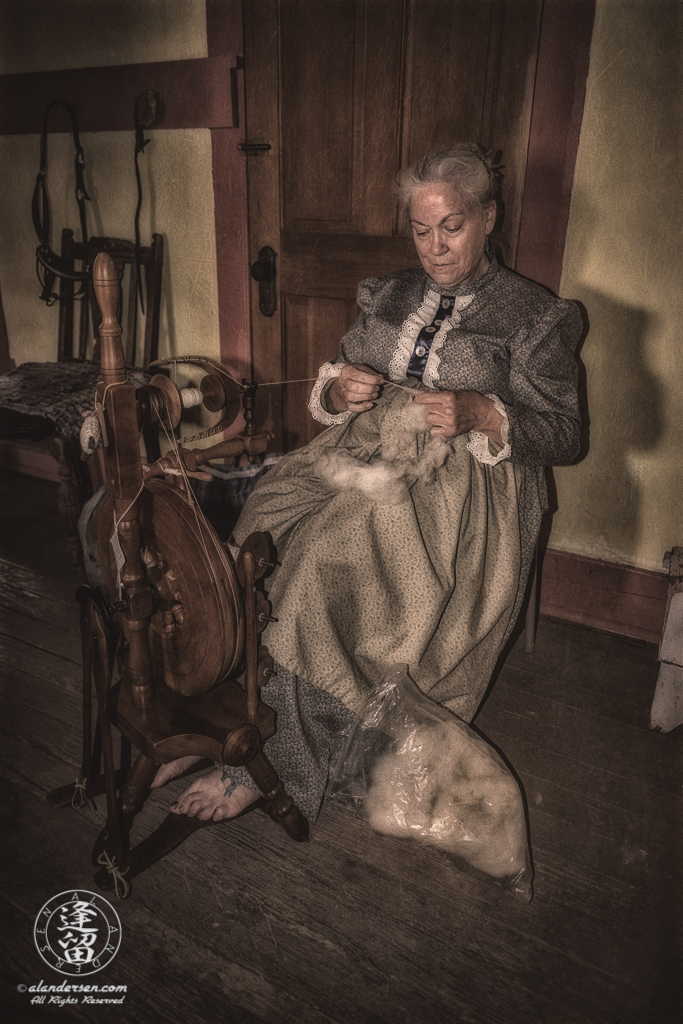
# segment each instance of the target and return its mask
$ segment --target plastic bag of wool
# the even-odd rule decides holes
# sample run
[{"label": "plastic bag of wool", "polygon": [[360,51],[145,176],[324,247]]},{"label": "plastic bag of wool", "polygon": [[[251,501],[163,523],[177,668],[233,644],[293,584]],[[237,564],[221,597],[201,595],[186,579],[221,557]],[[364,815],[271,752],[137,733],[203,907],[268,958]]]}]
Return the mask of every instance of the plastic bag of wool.
[{"label": "plastic bag of wool", "polygon": [[363,808],[371,827],[380,833],[423,840],[451,854],[460,868],[466,865],[496,880],[514,896],[528,902],[532,896],[532,876],[525,811],[519,786],[497,752],[465,722],[421,693],[408,675],[406,666],[395,666],[360,709],[339,756],[328,790],[330,796]]}]

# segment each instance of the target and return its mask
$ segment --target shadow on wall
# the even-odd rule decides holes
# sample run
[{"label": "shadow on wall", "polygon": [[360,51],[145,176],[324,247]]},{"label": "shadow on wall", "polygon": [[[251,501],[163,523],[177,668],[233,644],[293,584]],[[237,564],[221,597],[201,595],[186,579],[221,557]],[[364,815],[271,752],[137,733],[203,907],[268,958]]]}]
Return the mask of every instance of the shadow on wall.
[{"label": "shadow on wall", "polygon": [[[582,287],[579,304],[586,328],[577,351],[579,370],[579,397],[582,419],[581,448],[577,462],[585,462],[577,490],[577,500],[583,507],[580,517],[589,526],[589,532],[604,539],[605,547],[617,550],[632,550],[646,525],[641,522],[641,484],[631,456],[654,450],[663,432],[663,391],[657,379],[650,371],[645,358],[646,340],[653,329],[655,318],[646,310],[625,304],[598,290]],[[548,475],[550,508],[543,539],[547,541],[551,516],[558,508],[556,487],[550,469]],[[588,370],[580,355],[585,351],[588,362]]]},{"label": "shadow on wall", "polygon": [[[590,322],[588,311],[583,303],[575,298],[583,323],[583,331],[575,352],[578,369],[577,389],[581,423],[579,453],[573,464],[578,464],[586,458],[590,445],[590,419],[588,403],[586,367],[580,355],[590,330]],[[548,492],[548,509],[543,518],[539,540],[540,548],[544,551],[547,547],[552,524],[552,520],[559,507],[553,467],[546,467],[546,480]]]}]

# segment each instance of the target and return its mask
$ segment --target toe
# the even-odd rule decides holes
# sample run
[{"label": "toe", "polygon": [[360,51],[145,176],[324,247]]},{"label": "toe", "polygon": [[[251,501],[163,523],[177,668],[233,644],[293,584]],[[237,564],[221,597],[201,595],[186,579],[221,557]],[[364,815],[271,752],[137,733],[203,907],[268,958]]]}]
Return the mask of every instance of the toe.
[{"label": "toe", "polygon": [[205,807],[204,802],[200,799],[197,798],[186,802],[184,810],[183,807],[183,802],[180,803],[181,809],[181,813],[185,813],[190,817],[198,816],[200,811]]},{"label": "toe", "polygon": [[214,813],[214,807],[212,804],[208,805],[205,804],[200,806],[198,810],[195,812],[198,819],[205,821],[210,819]]}]

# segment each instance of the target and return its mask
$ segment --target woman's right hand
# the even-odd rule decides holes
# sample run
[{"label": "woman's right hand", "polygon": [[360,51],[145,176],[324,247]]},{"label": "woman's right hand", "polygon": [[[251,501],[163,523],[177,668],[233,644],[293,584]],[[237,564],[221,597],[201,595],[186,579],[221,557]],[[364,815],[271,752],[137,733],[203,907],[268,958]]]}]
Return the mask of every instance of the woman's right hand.
[{"label": "woman's right hand", "polygon": [[325,404],[328,411],[336,415],[346,411],[359,412],[370,410],[379,394],[379,388],[384,379],[369,366],[362,364],[345,364],[340,375],[334,379],[325,396]]}]

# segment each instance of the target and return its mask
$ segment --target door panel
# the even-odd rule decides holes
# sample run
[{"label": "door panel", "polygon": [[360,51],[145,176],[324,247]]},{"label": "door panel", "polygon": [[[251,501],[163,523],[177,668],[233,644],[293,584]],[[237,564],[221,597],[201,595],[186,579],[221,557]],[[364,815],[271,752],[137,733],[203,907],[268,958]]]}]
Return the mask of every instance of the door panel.
[{"label": "door panel", "polygon": [[[290,449],[299,446],[309,440],[309,423],[308,402],[312,385],[306,378],[316,377],[320,366],[321,334],[326,340],[321,346],[329,351],[329,358],[334,358],[337,352],[339,340],[354,321],[356,313],[355,300],[351,299],[338,299],[314,297],[289,293],[285,296],[284,309],[285,333],[288,338],[296,339],[296,344],[288,347],[285,353],[284,368],[286,379],[298,382],[283,388],[283,409]],[[303,378],[304,382],[298,383]]]},{"label": "door panel", "polygon": [[333,3],[309,0],[282,4],[282,101],[280,111],[282,137],[283,191],[283,227],[289,231],[313,231],[392,235],[394,210],[389,197],[397,163],[399,92],[402,58],[402,3],[337,0]]},{"label": "door panel", "polygon": [[315,0],[306,0],[300,3],[282,5],[281,39],[282,65],[281,75],[282,101],[281,107],[283,186],[283,225],[290,230],[349,230],[353,222],[354,148],[354,89],[355,41],[349,3],[325,4]]},{"label": "door panel", "polygon": [[[264,382],[315,376],[319,365],[334,357],[352,311],[357,282],[367,276],[380,276],[418,263],[412,244],[399,223],[393,187],[396,172],[434,146],[465,140],[503,149],[507,210],[502,233],[507,261],[514,266],[526,157],[542,0],[249,0],[244,7],[247,132],[248,141],[268,141],[270,152],[248,156],[251,260],[265,244],[278,253],[278,312],[270,319],[258,313],[257,286],[253,286],[252,327],[255,378]],[[310,384],[262,388],[260,412],[284,449],[302,444],[320,430],[305,411]]]},{"label": "door panel", "polygon": [[405,163],[410,164],[432,149],[457,141],[478,141],[481,133],[482,111],[486,83],[488,40],[492,2],[485,0],[470,0],[466,2],[446,3],[441,0],[411,0],[408,11],[408,42],[406,60],[408,70],[404,143]]}]

